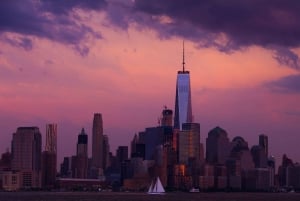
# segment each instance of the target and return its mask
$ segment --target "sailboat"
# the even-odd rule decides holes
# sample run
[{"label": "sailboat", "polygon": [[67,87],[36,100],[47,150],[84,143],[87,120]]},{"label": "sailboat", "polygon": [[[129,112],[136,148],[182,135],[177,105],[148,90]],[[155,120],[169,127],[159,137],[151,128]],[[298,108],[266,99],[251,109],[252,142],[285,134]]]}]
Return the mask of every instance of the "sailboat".
[{"label": "sailboat", "polygon": [[148,191],[148,194],[164,194],[165,192],[165,191],[159,178],[158,176],[154,181],[152,181]]}]

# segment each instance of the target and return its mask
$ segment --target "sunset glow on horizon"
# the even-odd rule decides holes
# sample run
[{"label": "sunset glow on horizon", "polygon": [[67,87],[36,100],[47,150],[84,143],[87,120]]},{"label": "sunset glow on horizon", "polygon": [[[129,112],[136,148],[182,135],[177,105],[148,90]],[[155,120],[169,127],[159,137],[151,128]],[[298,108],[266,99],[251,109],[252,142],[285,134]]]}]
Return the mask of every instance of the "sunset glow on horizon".
[{"label": "sunset glow on horizon", "polygon": [[[77,136],[83,126],[89,137],[89,154],[91,154],[91,134],[93,113],[102,113],[105,134],[108,135],[112,153],[120,145],[129,145],[134,135],[148,127],[156,126],[164,106],[174,110],[176,77],[177,71],[182,69],[182,41],[185,40],[185,51],[186,69],[190,71],[194,121],[201,124],[201,143],[205,143],[208,131],[217,126],[224,128],[232,139],[236,136],[242,136],[251,146],[258,143],[258,135],[263,133],[269,136],[270,153],[280,160],[284,153],[294,160],[300,162],[300,156],[297,151],[300,138],[299,132],[300,128],[300,79],[299,70],[300,40],[299,13],[292,2],[274,2],[273,6],[262,1],[254,2],[246,0],[244,4],[234,0],[223,3],[216,1],[203,2],[189,1],[191,5],[185,4],[183,0],[168,1],[124,0],[78,1],[61,1],[5,1],[0,4],[0,10],[3,14],[0,18],[0,123],[1,133],[0,150],[2,154],[10,145],[12,135],[19,126],[39,126],[44,141],[46,123],[58,123],[58,164],[64,156],[70,156],[75,152]],[[260,7],[269,12],[259,11]]]}]

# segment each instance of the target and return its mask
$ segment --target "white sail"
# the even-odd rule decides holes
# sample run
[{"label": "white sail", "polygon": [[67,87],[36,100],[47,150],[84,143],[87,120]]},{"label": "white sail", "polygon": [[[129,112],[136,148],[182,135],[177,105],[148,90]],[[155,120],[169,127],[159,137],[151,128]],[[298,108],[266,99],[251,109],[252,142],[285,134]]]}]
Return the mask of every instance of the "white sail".
[{"label": "white sail", "polygon": [[165,191],[159,178],[160,177],[157,177],[154,182],[152,182],[149,188],[148,193],[149,194],[164,194],[165,192]]},{"label": "white sail", "polygon": [[159,192],[165,192],[165,191],[159,178],[158,176],[157,178],[156,187],[156,191]]},{"label": "white sail", "polygon": [[153,190],[154,185],[153,181],[152,181],[148,190],[148,193],[151,193]]}]

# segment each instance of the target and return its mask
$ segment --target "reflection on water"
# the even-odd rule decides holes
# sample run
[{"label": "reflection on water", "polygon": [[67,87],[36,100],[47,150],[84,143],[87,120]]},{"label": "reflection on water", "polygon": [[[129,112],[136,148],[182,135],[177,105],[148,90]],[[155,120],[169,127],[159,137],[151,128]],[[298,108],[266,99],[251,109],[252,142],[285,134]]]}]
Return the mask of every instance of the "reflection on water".
[{"label": "reflection on water", "polygon": [[300,193],[167,193],[164,195],[149,195],[145,193],[118,193],[84,192],[83,193],[77,192],[0,192],[0,201],[157,201],[155,200],[164,201],[222,201],[287,201],[300,201]]}]

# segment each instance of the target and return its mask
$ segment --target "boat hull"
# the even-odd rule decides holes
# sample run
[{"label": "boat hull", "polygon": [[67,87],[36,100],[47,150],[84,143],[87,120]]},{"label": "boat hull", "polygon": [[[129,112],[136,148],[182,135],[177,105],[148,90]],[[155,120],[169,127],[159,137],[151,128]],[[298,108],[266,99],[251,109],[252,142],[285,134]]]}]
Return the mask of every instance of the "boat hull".
[{"label": "boat hull", "polygon": [[148,192],[149,195],[165,195],[165,192],[149,192],[151,193]]}]

